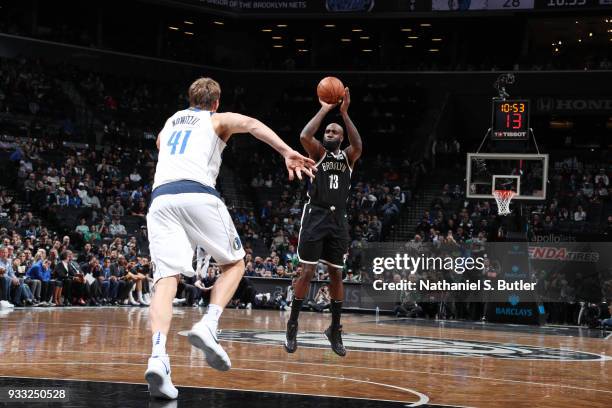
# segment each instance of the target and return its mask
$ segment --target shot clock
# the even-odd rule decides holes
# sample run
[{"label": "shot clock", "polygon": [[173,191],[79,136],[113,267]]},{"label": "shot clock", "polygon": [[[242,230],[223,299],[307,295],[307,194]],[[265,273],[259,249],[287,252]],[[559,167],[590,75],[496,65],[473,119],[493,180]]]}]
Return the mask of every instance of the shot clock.
[{"label": "shot clock", "polygon": [[491,129],[491,138],[494,140],[528,140],[529,136],[529,100],[493,100],[492,124]]}]

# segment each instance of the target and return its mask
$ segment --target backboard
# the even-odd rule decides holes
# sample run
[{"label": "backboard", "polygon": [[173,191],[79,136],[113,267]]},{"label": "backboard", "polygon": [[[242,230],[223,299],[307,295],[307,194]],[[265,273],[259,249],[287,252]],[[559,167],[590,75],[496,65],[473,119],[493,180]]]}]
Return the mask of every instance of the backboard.
[{"label": "backboard", "polygon": [[548,176],[548,154],[514,154],[492,153],[467,153],[466,187],[466,197],[476,199],[494,199],[493,190],[513,190],[516,194],[513,200],[546,200],[546,191]]}]

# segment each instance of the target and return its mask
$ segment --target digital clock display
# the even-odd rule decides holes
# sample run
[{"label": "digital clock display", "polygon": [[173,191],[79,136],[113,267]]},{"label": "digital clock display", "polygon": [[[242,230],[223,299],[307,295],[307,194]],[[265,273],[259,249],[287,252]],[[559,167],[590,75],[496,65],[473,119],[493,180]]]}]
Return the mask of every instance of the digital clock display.
[{"label": "digital clock display", "polygon": [[529,135],[529,101],[525,100],[493,100],[492,125],[492,139],[497,140],[527,140]]}]

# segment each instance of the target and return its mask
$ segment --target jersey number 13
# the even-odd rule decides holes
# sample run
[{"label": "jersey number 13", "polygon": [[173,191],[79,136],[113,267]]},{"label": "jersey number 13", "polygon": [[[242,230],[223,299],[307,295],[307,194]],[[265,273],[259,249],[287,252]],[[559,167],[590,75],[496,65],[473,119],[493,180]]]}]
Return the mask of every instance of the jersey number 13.
[{"label": "jersey number 13", "polygon": [[329,175],[330,186],[328,187],[331,189],[338,189],[338,175],[334,174],[330,174],[332,175]]}]

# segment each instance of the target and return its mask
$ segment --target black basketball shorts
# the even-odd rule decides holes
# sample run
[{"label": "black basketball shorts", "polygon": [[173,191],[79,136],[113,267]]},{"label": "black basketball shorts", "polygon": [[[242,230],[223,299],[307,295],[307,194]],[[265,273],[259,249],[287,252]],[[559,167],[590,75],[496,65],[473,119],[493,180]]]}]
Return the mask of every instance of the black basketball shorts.
[{"label": "black basketball shorts", "polygon": [[306,204],[303,212],[297,252],[298,257],[301,262],[307,264],[316,264],[320,262],[338,268],[343,268],[350,241],[348,219],[345,211],[334,210],[310,204]]}]

